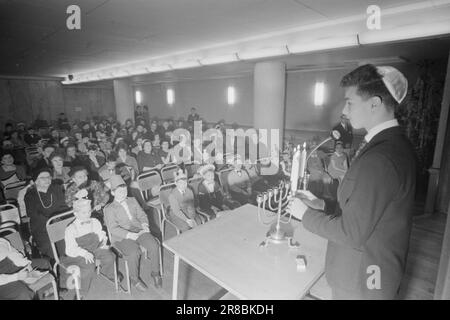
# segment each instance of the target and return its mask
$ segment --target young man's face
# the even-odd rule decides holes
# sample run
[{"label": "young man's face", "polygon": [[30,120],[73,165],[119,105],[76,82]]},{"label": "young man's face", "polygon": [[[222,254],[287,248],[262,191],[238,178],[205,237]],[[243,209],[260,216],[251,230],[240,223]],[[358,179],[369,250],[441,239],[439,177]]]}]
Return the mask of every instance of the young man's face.
[{"label": "young man's face", "polygon": [[116,166],[116,161],[109,161],[106,163],[108,170],[114,170]]},{"label": "young man's face", "polygon": [[335,148],[335,150],[338,154],[342,154],[343,152],[343,148],[342,144],[337,144]]},{"label": "young man's face", "polygon": [[369,120],[371,116],[371,100],[369,99],[366,100],[357,93],[357,89],[356,85],[351,87],[345,88],[345,106],[342,113],[348,118],[353,128],[358,129],[367,128]]},{"label": "young man's face", "polygon": [[126,158],[127,154],[127,151],[125,149],[121,149],[118,151],[118,155],[122,158]]},{"label": "young man's face", "polygon": [[66,151],[68,156],[71,157],[75,157],[76,155],[76,148],[74,147],[70,147],[66,149],[68,150]]},{"label": "young man's face", "polygon": [[63,167],[63,159],[58,156],[59,157],[54,157],[51,161],[53,166],[55,169],[59,169]]}]

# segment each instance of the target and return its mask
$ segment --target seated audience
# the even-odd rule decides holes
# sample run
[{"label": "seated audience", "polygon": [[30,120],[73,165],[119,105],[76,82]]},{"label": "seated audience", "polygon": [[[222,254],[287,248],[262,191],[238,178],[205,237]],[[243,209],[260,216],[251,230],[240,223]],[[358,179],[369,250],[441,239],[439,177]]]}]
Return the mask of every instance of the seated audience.
[{"label": "seated audience", "polygon": [[105,223],[111,235],[111,243],[123,253],[128,263],[131,282],[138,290],[144,291],[148,288],[145,283],[139,278],[139,261],[141,254],[140,246],[143,246],[147,251],[151,266],[151,274],[156,288],[162,288],[162,279],[160,274],[159,259],[159,243],[150,232],[148,219],[145,213],[134,198],[128,197],[127,187],[124,180],[120,176],[116,175],[110,178],[111,189],[111,193],[114,197],[114,201],[105,207]]},{"label": "seated audience", "polygon": [[81,166],[85,165],[85,161],[77,154],[77,148],[74,144],[70,143],[66,146],[66,157],[63,165],[71,168],[77,166]]},{"label": "seated audience", "polygon": [[35,131],[33,127],[28,127],[27,134],[24,135],[24,141],[27,145],[32,146],[37,144],[41,139],[41,138]]},{"label": "seated audience", "polygon": [[46,168],[44,167],[51,168],[52,166],[52,162],[51,164],[50,158],[51,154],[55,151],[55,149],[52,145],[48,144],[47,144],[42,147],[42,157],[37,163],[35,168]]},{"label": "seated audience", "polygon": [[126,144],[122,143],[121,143],[116,147],[116,151],[118,155],[117,164],[124,163],[127,168],[130,172],[131,176],[131,180],[134,180],[137,176],[139,172],[139,170],[137,162],[135,158],[129,155],[128,154],[128,148]]},{"label": "seated audience", "polygon": [[159,169],[162,167],[162,161],[157,151],[153,151],[152,148],[152,144],[150,140],[144,140],[143,145],[143,150],[138,153],[137,160],[138,167],[139,173],[155,168],[155,167]]},{"label": "seated audience", "polygon": [[65,202],[63,188],[59,185],[52,182],[52,171],[48,168],[39,168],[34,171],[32,178],[34,182],[34,186],[29,189],[24,198],[27,213],[30,219],[30,227],[31,233],[39,251],[42,256],[53,261],[53,254],[47,232],[46,227],[46,223],[49,218],[68,209],[68,208]]},{"label": "seated audience", "polygon": [[175,173],[175,181],[176,187],[171,192],[168,197],[170,208],[168,216],[169,220],[175,224],[180,231],[186,231],[202,223],[202,221],[195,209],[195,200],[193,191],[187,187],[187,174],[180,169],[179,171]]},{"label": "seated audience", "polygon": [[69,182],[70,178],[69,171],[70,173],[70,168],[64,166],[64,160],[63,162],[64,156],[58,152],[54,152],[49,158],[51,162],[52,166],[53,173],[52,178],[54,183],[58,183],[64,186]]},{"label": "seated audience", "polygon": [[10,183],[15,182],[21,180],[25,180],[27,177],[25,168],[23,166],[14,164],[14,159],[13,154],[9,151],[4,151],[1,158],[0,175],[1,184],[4,186]]},{"label": "seated audience", "polygon": [[[114,262],[116,258],[107,245],[107,238],[106,234],[102,229],[101,223],[96,219],[91,217],[91,205],[90,200],[81,199],[73,202],[73,208],[75,219],[72,223],[68,225],[65,231],[65,252],[66,256],[61,259],[63,264],[68,265],[77,265],[80,269],[80,294],[82,298],[88,294],[91,283],[95,275],[95,261],[99,259],[100,263],[101,273],[110,280],[114,282]],[[118,280],[124,277],[120,274],[118,274]]]},{"label": "seated audience", "polygon": [[101,210],[109,202],[109,195],[103,183],[93,180],[88,179],[88,172],[84,167],[80,166],[71,169],[69,173],[72,180],[67,187],[65,196],[65,200],[68,207],[72,207],[75,200],[82,198],[90,199],[93,206],[93,216],[102,222],[103,220]]}]

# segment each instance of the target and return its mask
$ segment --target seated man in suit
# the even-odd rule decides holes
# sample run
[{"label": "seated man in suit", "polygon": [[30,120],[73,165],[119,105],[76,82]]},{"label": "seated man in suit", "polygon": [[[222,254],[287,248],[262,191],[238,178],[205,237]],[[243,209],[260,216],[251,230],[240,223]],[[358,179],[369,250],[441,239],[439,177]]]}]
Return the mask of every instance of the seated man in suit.
[{"label": "seated man in suit", "polygon": [[168,217],[182,232],[193,228],[201,223],[201,219],[195,209],[195,200],[193,191],[187,187],[187,174],[180,169],[179,171],[175,173],[175,180],[176,188],[173,189],[168,198],[170,206],[169,215]]},{"label": "seated man in suit", "polygon": [[233,164],[233,170],[228,174],[227,178],[229,187],[229,191],[232,199],[238,202],[242,205],[251,202],[252,196],[252,186],[250,178],[247,171],[242,169],[243,164],[240,157],[237,155]]},{"label": "seated man in suit", "polygon": [[[114,282],[114,265],[115,257],[107,245],[107,237],[99,220],[91,217],[91,201],[86,199],[80,199],[73,202],[73,209],[75,217],[74,221],[66,227],[65,234],[65,249],[66,257],[61,258],[65,265],[77,265],[80,269],[80,296],[85,297],[88,292],[95,273],[95,260],[100,260],[101,273],[110,280]],[[120,274],[118,274],[119,281],[124,277]]]},{"label": "seated man in suit", "polygon": [[110,178],[111,193],[114,197],[114,201],[105,207],[104,212],[104,216],[106,225],[111,234],[111,243],[119,249],[125,256],[125,258],[128,262],[131,282],[139,291],[144,291],[148,288],[145,283],[139,278],[139,261],[141,253],[140,246],[146,247],[151,266],[151,274],[156,288],[162,288],[162,279],[160,275],[159,258],[159,244],[149,230],[149,222],[147,216],[136,200],[128,196],[127,186],[121,176],[115,175]]}]

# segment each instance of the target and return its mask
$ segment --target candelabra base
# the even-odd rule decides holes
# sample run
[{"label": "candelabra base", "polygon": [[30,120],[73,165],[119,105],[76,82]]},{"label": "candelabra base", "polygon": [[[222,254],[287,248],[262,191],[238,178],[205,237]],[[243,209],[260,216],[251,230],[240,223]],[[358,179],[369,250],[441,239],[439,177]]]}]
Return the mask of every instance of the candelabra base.
[{"label": "candelabra base", "polygon": [[269,243],[278,244],[288,243],[287,244],[289,249],[295,249],[299,248],[300,244],[297,242],[293,240],[292,236],[288,236],[286,232],[280,229],[272,229],[267,233],[266,238],[260,245],[260,247],[267,247]]}]

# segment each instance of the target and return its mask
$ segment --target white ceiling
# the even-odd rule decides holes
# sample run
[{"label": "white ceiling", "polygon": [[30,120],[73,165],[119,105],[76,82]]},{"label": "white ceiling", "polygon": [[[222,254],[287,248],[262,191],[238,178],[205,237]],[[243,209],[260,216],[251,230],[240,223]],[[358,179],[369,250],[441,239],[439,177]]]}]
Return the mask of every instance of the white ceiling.
[{"label": "white ceiling", "polygon": [[[384,8],[420,2],[413,0],[238,0],[0,0],[0,73],[6,75],[60,76],[113,66],[154,57],[170,55],[180,52],[203,48],[307,25],[365,13],[368,5],[377,4]],[[69,31],[66,27],[66,8],[73,4],[79,5],[82,13],[81,30]],[[316,64],[304,60],[300,63]]]}]

